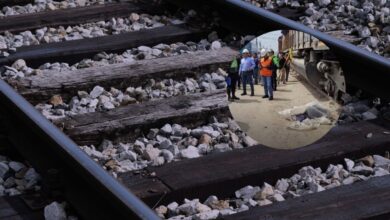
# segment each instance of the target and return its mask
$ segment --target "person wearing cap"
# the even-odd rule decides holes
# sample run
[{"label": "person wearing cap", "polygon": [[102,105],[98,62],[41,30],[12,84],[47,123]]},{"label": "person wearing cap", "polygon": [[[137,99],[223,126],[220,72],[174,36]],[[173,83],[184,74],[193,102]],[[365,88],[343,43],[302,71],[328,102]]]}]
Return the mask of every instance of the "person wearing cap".
[{"label": "person wearing cap", "polygon": [[275,56],[274,52],[271,48],[269,51],[269,55],[272,60],[272,87],[275,92],[277,89],[277,71],[279,68],[279,60],[278,56]]},{"label": "person wearing cap", "polygon": [[244,49],[242,53],[243,54],[243,58],[241,60],[239,71],[240,75],[242,79],[243,91],[242,96],[247,95],[246,88],[247,83],[249,83],[251,88],[251,96],[254,96],[253,74],[253,71],[255,67],[255,64],[253,59],[250,55],[249,51],[246,49]]},{"label": "person wearing cap", "polygon": [[271,53],[264,50],[262,50],[261,53],[262,58],[261,58],[259,63],[260,69],[260,73],[264,87],[264,94],[263,98],[269,98],[269,100],[273,100],[273,92],[272,83],[273,65],[273,61],[270,55]]}]

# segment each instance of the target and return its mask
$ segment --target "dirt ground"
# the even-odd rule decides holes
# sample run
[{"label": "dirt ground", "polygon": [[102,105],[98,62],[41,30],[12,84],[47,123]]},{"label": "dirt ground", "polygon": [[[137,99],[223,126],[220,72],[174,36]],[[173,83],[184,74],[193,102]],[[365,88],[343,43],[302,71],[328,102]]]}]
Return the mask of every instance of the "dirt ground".
[{"label": "dirt ground", "polygon": [[[255,85],[255,96],[241,96],[242,90],[238,90],[236,94],[241,100],[234,101],[229,103],[229,107],[235,119],[244,131],[246,131],[250,136],[261,144],[274,148],[283,149],[291,149],[305,146],[318,140],[326,134],[334,125],[322,125],[318,128],[314,130],[299,131],[288,128],[288,126],[291,122],[282,117],[278,112],[296,106],[300,106],[316,100],[333,113],[333,117],[338,118],[340,106],[326,96],[320,93],[311,86],[303,79],[299,80],[300,77],[291,72],[289,80],[286,85],[279,84],[277,91],[274,94],[274,100],[262,99],[264,92],[262,85]],[[248,85],[247,92],[251,90]]]}]

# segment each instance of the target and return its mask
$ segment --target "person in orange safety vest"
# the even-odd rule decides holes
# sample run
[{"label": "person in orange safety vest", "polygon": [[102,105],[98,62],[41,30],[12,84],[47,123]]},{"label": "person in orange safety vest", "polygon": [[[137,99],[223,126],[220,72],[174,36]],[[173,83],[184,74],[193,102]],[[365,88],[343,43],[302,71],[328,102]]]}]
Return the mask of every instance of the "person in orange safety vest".
[{"label": "person in orange safety vest", "polygon": [[260,71],[259,71],[262,78],[263,83],[264,87],[264,94],[263,98],[269,98],[269,100],[273,100],[273,94],[272,79],[272,75],[273,71],[272,68],[273,62],[269,52],[267,52],[263,49],[261,52],[262,57],[260,60],[259,65]]}]

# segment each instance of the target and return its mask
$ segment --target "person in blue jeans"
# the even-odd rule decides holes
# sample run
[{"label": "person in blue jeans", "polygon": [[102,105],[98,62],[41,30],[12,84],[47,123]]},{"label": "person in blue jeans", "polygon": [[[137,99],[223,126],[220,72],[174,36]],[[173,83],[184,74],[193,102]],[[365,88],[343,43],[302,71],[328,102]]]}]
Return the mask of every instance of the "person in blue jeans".
[{"label": "person in blue jeans", "polygon": [[246,49],[244,49],[243,52],[243,57],[241,60],[239,71],[240,75],[242,79],[243,91],[242,96],[247,95],[246,88],[247,83],[249,83],[251,88],[251,96],[254,96],[253,74],[253,72],[255,67],[255,63],[253,59],[250,55],[249,51]]},{"label": "person in blue jeans", "polygon": [[263,81],[264,87],[264,94],[263,98],[269,98],[269,100],[273,100],[273,90],[272,83],[273,65],[273,61],[271,57],[270,58],[270,53],[265,53],[265,51],[264,50],[260,63],[260,73]]}]

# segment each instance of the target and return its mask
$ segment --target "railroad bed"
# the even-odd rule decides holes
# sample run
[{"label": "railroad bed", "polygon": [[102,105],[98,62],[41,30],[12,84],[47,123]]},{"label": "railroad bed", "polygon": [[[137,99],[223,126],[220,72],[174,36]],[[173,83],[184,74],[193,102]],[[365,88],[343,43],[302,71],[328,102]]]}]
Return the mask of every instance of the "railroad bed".
[{"label": "railroad bed", "polygon": [[[370,155],[385,155],[390,146],[390,124],[385,117],[337,126],[318,142],[295,150],[279,150],[260,145],[244,133],[232,118],[225,93],[224,77],[231,60],[238,52],[231,31],[239,22],[228,25],[222,21],[221,26],[205,25],[210,20],[202,18],[202,13],[191,11],[175,14],[172,5],[155,5],[148,3],[110,3],[103,5],[97,5],[4,17],[0,31],[9,30],[12,34],[46,27],[73,26],[87,22],[94,24],[100,21],[118,22],[117,17],[130,18],[132,30],[82,39],[73,39],[56,42],[49,41],[30,46],[8,47],[9,54],[0,59],[0,65],[5,66],[2,76],[10,85],[0,81],[0,101],[6,107],[1,109],[2,123],[16,149],[42,174],[54,169],[61,180],[60,195],[68,201],[80,216],[87,219],[132,218],[157,219],[157,214],[166,218],[182,214],[187,215],[175,218],[204,219],[248,210],[252,200],[225,202],[235,200],[234,192],[250,185],[262,187],[264,183],[280,185],[281,178],[288,178],[309,166],[326,170],[330,164],[343,164],[345,158],[354,159],[359,169],[352,171],[361,182],[295,198],[263,207],[257,207],[225,218],[257,218],[265,215],[277,219],[305,216],[341,219],[363,216],[371,218],[388,216],[390,195],[383,193],[388,187],[388,176],[379,176],[378,172],[388,175],[386,164],[377,165],[360,164],[357,159]],[[370,64],[375,63],[381,81],[387,76],[384,70],[389,64],[374,55],[344,47],[332,38],[324,37],[336,50],[348,54],[349,60],[370,57]],[[170,19],[168,23],[151,28],[134,28],[134,23],[164,14]],[[221,198],[209,207],[199,205],[195,199],[206,200],[211,194]],[[387,98],[381,87],[374,87],[370,84],[362,88],[380,97]],[[357,209],[352,202],[366,195],[370,191],[366,206]],[[335,203],[351,211],[337,212],[327,203]],[[251,7],[247,5],[236,12],[254,15],[254,11],[244,11]],[[277,18],[272,25],[279,28],[285,20]],[[310,208],[300,209],[302,201],[310,201]],[[367,180],[363,171],[378,176]],[[193,210],[196,205],[203,207],[203,214]],[[240,27],[236,36],[249,33]],[[357,87],[361,81],[348,77]],[[293,10],[285,10],[285,16],[292,16]],[[322,209],[319,217],[310,211]],[[222,1],[211,1],[213,8]],[[185,198],[193,200],[180,206]],[[381,194],[381,200],[374,200],[377,194]],[[265,196],[259,204],[268,203]],[[272,201],[283,200],[273,195]],[[343,178],[333,185],[342,185]],[[262,33],[271,27],[264,26]],[[368,70],[366,65],[359,72]],[[237,208],[229,211],[229,205]],[[146,12],[148,16],[137,16]],[[226,9],[233,10],[233,4]],[[339,195],[346,195],[342,201]]]},{"label": "railroad bed", "polygon": [[289,1],[285,2],[254,0],[242,0],[263,8],[283,14],[283,11],[289,10],[297,13],[300,12],[300,15],[289,19],[295,20],[314,29],[320,30],[343,40],[347,39],[351,39],[355,44],[364,49],[381,55],[389,58],[390,41],[387,36],[390,30],[387,21],[390,10],[388,2],[375,2],[369,1],[360,3],[356,2],[330,1],[321,1],[305,4],[299,1]]},{"label": "railroad bed", "polygon": [[43,209],[47,205],[51,203],[52,199],[48,199],[47,194],[45,196],[42,189],[44,185],[40,175],[25,161],[20,156],[14,149],[14,148],[7,138],[7,131],[2,129],[0,131],[0,210],[0,219],[43,219],[44,214]]},{"label": "railroad bed", "polygon": [[[344,219],[352,213],[341,213],[336,211],[329,215],[314,210],[317,208],[322,209],[331,208],[337,202],[337,207],[347,207],[357,205],[355,201],[366,199],[370,201],[369,206],[378,210],[388,208],[385,206],[381,206],[382,201],[378,201],[374,198],[382,194],[385,186],[381,185],[375,186],[376,184],[380,184],[389,179],[389,175],[388,168],[390,160],[375,154],[374,156],[367,156],[356,161],[356,163],[348,159],[343,160],[345,165],[341,164],[335,165],[331,164],[323,170],[319,167],[315,168],[308,166],[302,168],[295,174],[289,178],[283,178],[279,180],[271,185],[265,182],[262,186],[253,186],[249,185],[237,190],[228,197],[211,195],[204,199],[184,199],[184,203],[179,203],[174,202],[170,203],[166,206],[159,206],[155,209],[161,217],[174,219],[180,216],[183,218],[190,217],[199,218],[208,216],[210,218],[221,215],[228,219],[242,218],[256,219],[260,216],[271,216],[276,219],[285,218],[294,218],[298,216],[306,219],[310,219],[314,217],[325,219],[331,216],[336,219]],[[372,188],[370,198],[364,197],[362,192],[357,190],[365,187]],[[287,207],[291,206],[297,207],[309,206],[308,210],[292,210]],[[355,210],[353,216],[360,216],[365,215],[367,211],[362,208],[357,214]],[[333,197],[339,193],[344,194],[345,198]],[[356,183],[360,181],[366,181],[366,184]],[[310,205],[300,203],[309,201]],[[283,213],[282,215],[276,210],[280,209]],[[351,189],[345,190],[347,184]],[[279,202],[286,202],[280,205]],[[327,191],[326,195],[323,191]],[[273,208],[271,204],[275,204]],[[341,212],[349,212],[345,210]]]}]

